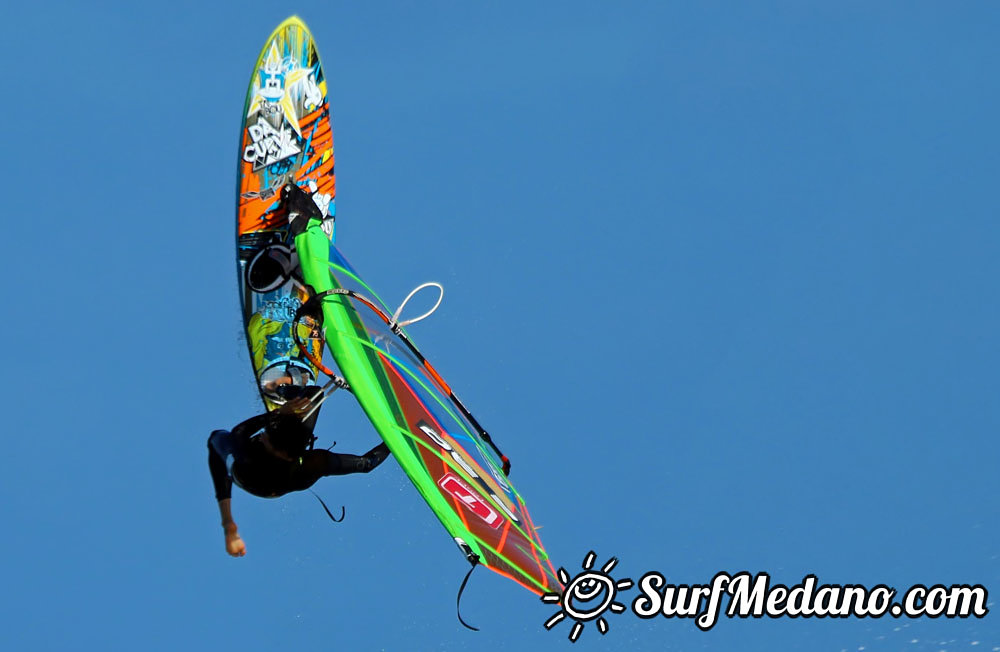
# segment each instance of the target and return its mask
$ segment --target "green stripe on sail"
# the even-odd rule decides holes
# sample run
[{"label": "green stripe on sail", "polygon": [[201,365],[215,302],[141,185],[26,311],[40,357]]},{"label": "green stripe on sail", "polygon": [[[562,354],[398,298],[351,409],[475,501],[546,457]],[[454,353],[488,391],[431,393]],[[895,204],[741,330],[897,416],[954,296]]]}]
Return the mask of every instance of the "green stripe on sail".
[{"label": "green stripe on sail", "polygon": [[[458,516],[437,489],[416,452],[400,431],[409,432],[405,417],[376,352],[362,344],[368,337],[360,318],[347,296],[331,295],[322,300],[322,308],[327,346],[360,405],[407,475],[449,532],[478,549],[477,544]],[[304,279],[316,293],[339,288],[328,268],[330,241],[314,219],[308,229],[296,237],[295,242]]]}]

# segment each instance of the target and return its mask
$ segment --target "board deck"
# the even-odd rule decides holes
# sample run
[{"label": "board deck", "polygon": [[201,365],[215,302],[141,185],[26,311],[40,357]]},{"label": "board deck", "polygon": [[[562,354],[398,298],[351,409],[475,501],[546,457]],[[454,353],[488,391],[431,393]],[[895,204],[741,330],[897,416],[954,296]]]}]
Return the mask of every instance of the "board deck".
[{"label": "board deck", "polygon": [[[305,386],[317,383],[317,369],[296,345],[292,330],[295,312],[307,298],[304,288],[294,278],[298,264],[288,221],[279,201],[282,187],[292,182],[310,194],[326,218],[335,217],[335,185],[333,135],[326,80],[314,39],[302,20],[294,15],[280,24],[267,40],[254,66],[242,114],[237,179],[237,256],[240,299],[251,362],[265,404],[270,410],[283,402],[281,385]],[[300,338],[318,360],[323,350],[322,330],[307,318],[298,326]],[[334,219],[324,219],[324,230],[332,240]]]}]

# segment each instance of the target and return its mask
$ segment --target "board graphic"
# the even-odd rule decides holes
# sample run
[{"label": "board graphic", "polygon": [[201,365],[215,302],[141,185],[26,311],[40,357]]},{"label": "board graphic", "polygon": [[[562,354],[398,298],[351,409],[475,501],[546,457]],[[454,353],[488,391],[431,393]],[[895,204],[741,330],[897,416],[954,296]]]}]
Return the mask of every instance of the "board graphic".
[{"label": "board graphic", "polygon": [[[333,136],[326,80],[313,38],[305,24],[294,15],[279,25],[266,42],[253,70],[242,116],[237,179],[237,253],[240,299],[250,356],[263,400],[269,409],[283,402],[287,386],[300,387],[316,383],[317,369],[296,343],[292,328],[296,311],[306,299],[306,293],[296,274],[298,263],[286,213],[281,206],[281,189],[292,182],[310,194],[324,216],[324,230],[332,242],[335,211],[335,185]],[[316,323],[306,319],[297,326],[299,339],[316,360],[322,356],[322,331]]]}]

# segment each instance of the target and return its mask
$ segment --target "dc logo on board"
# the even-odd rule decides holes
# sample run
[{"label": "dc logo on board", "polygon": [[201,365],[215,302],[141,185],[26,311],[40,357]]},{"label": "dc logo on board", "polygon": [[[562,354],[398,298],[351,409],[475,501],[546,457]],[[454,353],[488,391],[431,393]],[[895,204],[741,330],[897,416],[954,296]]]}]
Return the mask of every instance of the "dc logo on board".
[{"label": "dc logo on board", "polygon": [[593,569],[596,553],[590,550],[582,562],[583,571],[571,580],[565,568],[558,569],[559,580],[566,586],[562,592],[548,592],[541,597],[541,601],[548,604],[558,604],[561,608],[543,624],[549,631],[568,616],[575,621],[568,637],[571,642],[576,642],[584,628],[585,623],[596,620],[598,631],[604,636],[610,627],[602,615],[609,610],[617,615],[626,611],[625,605],[615,601],[618,592],[633,587],[633,581],[627,578],[616,582],[609,574],[618,562],[617,558],[612,558],[598,570]]}]

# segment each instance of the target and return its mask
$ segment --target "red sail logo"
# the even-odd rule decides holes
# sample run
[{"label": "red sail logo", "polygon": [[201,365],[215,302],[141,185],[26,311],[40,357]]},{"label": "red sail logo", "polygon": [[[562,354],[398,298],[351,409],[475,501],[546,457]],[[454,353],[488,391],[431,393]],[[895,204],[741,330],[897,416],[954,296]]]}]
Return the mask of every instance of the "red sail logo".
[{"label": "red sail logo", "polygon": [[438,484],[442,489],[462,502],[466,507],[480,518],[488,525],[494,529],[499,528],[504,518],[478,494],[456,475],[448,473],[439,480]]}]

